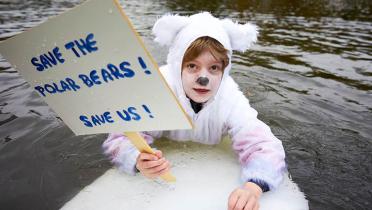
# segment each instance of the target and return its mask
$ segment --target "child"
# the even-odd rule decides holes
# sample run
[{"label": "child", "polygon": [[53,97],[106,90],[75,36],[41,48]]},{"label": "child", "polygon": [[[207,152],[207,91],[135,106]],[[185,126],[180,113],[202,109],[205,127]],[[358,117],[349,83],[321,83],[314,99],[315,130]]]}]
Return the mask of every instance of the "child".
[{"label": "child", "polygon": [[[248,101],[230,75],[232,50],[245,51],[257,38],[257,27],[248,23],[243,25],[235,23],[228,19],[219,20],[207,12],[203,12],[189,17],[174,15],[165,15],[154,24],[153,32],[156,36],[155,41],[170,47],[166,65],[160,68],[161,72],[195,126],[194,130],[153,131],[140,133],[150,145],[157,138],[163,136],[178,141],[185,141],[190,140],[206,144],[218,144],[223,136],[228,134],[232,140],[232,147],[238,155],[242,168],[242,178],[244,185],[234,190],[230,195],[228,203],[229,209],[258,209],[258,200],[263,192],[275,189],[281,181],[286,168],[284,159],[285,155],[282,143],[272,133],[269,127],[257,118],[257,112],[250,106]],[[111,160],[121,170],[132,175],[139,171],[148,178],[155,178],[169,171],[170,163],[165,159],[160,151],[156,151],[156,155],[141,153],[130,143],[126,137],[120,134],[110,134],[103,145],[105,154],[110,155]]]}]

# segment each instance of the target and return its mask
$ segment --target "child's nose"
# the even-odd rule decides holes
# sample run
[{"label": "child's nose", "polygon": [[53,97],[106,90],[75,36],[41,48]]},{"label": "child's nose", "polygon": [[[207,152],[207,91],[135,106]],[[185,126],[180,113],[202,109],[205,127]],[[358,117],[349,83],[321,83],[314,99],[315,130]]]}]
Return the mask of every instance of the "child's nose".
[{"label": "child's nose", "polygon": [[207,77],[203,76],[200,77],[195,81],[202,86],[206,86],[209,82],[209,79]]}]

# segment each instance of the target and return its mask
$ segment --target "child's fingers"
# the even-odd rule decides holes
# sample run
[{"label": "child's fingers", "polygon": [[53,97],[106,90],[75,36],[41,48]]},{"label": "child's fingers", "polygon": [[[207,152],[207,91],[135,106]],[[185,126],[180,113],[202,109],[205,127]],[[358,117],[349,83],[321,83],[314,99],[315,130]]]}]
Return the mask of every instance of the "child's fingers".
[{"label": "child's fingers", "polygon": [[161,176],[166,173],[170,171],[170,165],[167,166],[167,167],[156,173],[156,176]]},{"label": "child's fingers", "polygon": [[155,155],[147,153],[140,153],[139,158],[139,160],[145,161],[148,160],[146,161],[154,160],[158,160],[159,158]]},{"label": "child's fingers", "polygon": [[163,157],[162,156],[162,151],[158,150],[155,150],[155,155],[159,158]]},{"label": "child's fingers", "polygon": [[159,166],[165,162],[166,161],[165,158],[161,158],[161,159],[154,161],[146,161],[142,163],[142,167],[145,169],[149,169]]},{"label": "child's fingers", "polygon": [[147,173],[152,174],[150,175],[155,175],[160,171],[164,169],[169,166],[169,162],[168,161],[164,161],[163,163],[159,165],[152,168],[150,168],[146,169]]},{"label": "child's fingers", "polygon": [[167,161],[165,161],[165,162],[158,166],[154,167],[150,169],[148,169],[150,174],[155,175],[156,175],[161,171],[168,167],[169,166],[169,162]]},{"label": "child's fingers", "polygon": [[228,210],[233,210],[238,199],[238,196],[235,192],[234,190],[234,192],[230,194],[228,201]]},{"label": "child's fingers", "polygon": [[245,205],[244,210],[254,210],[254,208],[257,202],[256,201],[253,197],[250,197],[248,200],[246,199],[247,200]]},{"label": "child's fingers", "polygon": [[[245,196],[240,196],[236,203],[234,210],[243,210],[247,203],[247,200]],[[248,210],[252,210],[252,209],[250,206],[249,208],[245,208]]]},{"label": "child's fingers", "polygon": [[254,206],[253,210],[259,210],[259,202],[256,202],[255,207]]}]

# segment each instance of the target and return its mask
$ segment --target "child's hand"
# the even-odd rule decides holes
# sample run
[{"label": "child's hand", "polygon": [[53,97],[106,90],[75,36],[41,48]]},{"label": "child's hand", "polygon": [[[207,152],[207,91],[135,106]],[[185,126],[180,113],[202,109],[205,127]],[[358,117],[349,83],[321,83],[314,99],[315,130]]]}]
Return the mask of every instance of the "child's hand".
[{"label": "child's hand", "polygon": [[170,165],[169,161],[162,157],[162,152],[159,150],[155,150],[155,155],[147,153],[142,153],[138,156],[136,166],[139,171],[146,177],[152,179],[154,179],[164,174],[170,170]]},{"label": "child's hand", "polygon": [[228,204],[228,210],[258,210],[259,208],[259,199],[262,193],[262,192],[261,188],[257,185],[253,183],[249,182],[247,182],[244,186],[243,188],[238,188],[236,189],[230,194]]}]

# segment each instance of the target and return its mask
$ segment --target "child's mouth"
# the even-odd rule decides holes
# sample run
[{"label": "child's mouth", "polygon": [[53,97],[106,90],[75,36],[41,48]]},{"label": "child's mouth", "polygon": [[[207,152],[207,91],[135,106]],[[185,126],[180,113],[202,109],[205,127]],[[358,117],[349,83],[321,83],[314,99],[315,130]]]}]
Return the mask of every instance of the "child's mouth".
[{"label": "child's mouth", "polygon": [[200,94],[205,94],[209,92],[209,90],[207,89],[205,89],[193,88],[193,90]]}]

